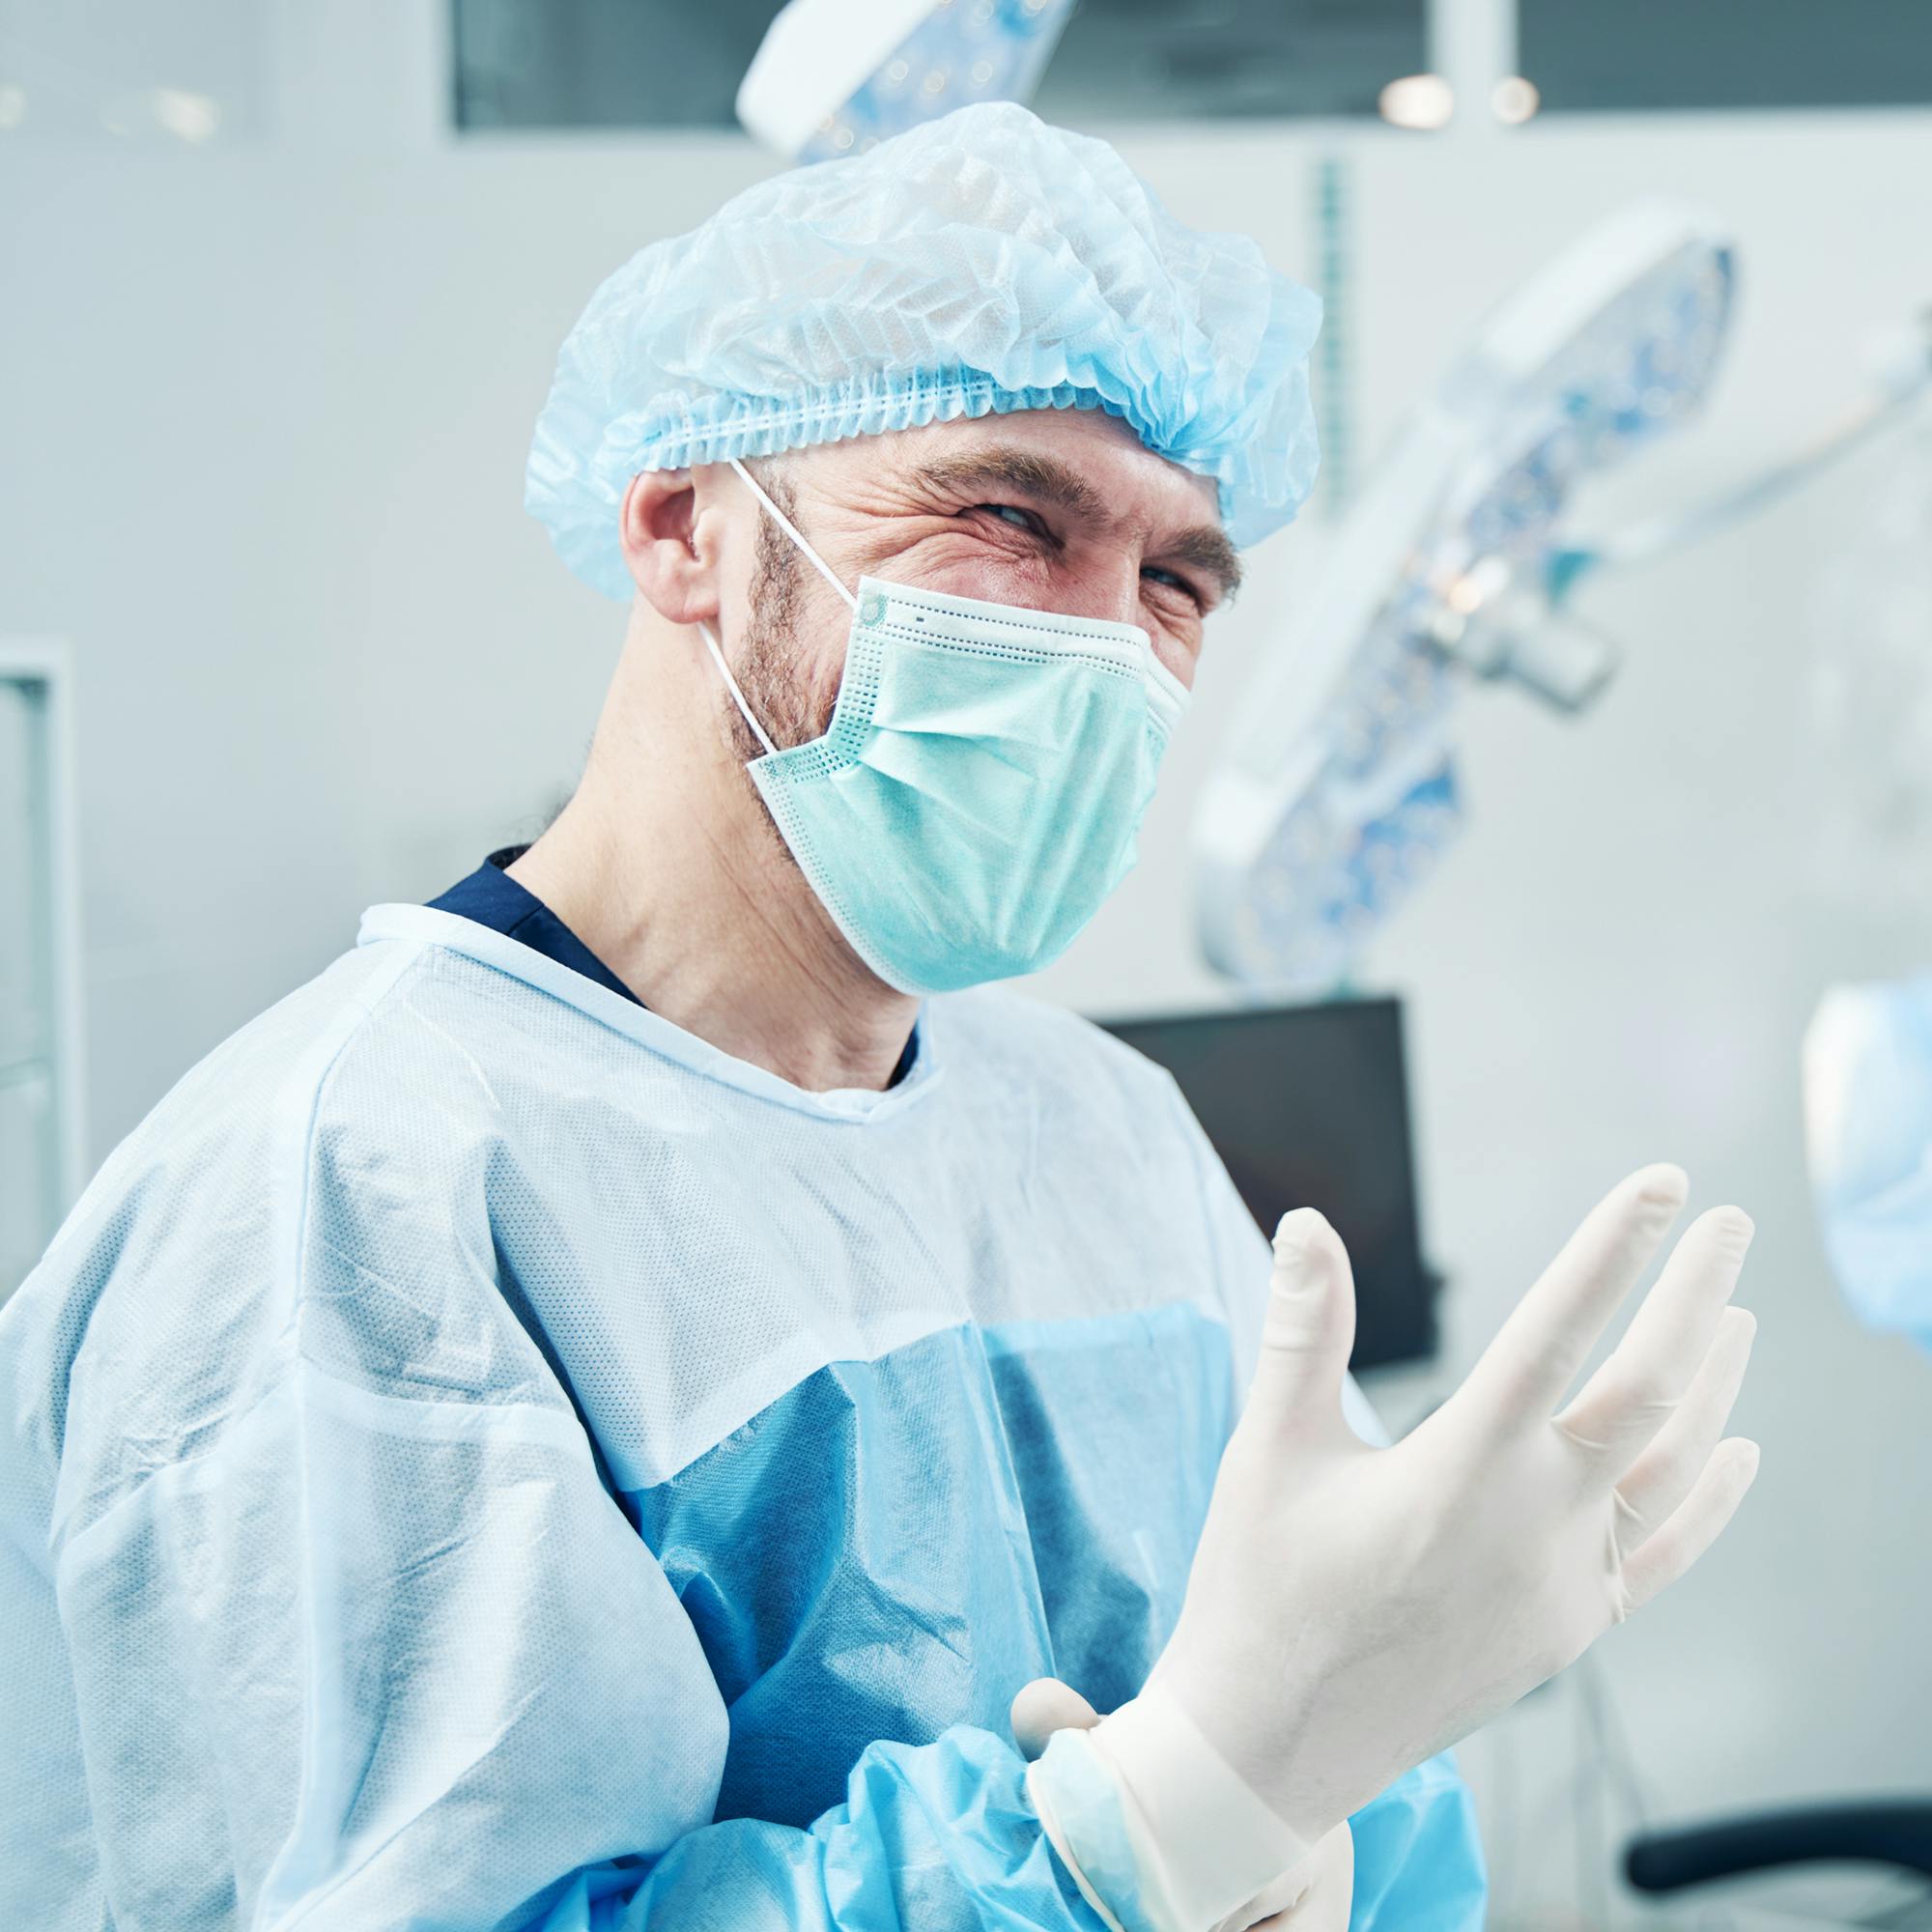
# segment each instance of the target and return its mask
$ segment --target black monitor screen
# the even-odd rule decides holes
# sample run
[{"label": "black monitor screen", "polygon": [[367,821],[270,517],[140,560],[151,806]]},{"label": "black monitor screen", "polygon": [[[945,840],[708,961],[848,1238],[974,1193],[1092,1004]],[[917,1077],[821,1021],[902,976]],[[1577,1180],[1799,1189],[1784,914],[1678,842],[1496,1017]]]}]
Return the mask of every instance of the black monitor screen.
[{"label": "black monitor screen", "polygon": [[1301,1205],[1321,1208],[1342,1236],[1352,1261],[1358,1306],[1355,1369],[1424,1360],[1435,1353],[1435,1279],[1421,1257],[1400,1002],[1376,999],[1106,1023],[1109,1030],[1173,1073],[1257,1222],[1270,1236],[1282,1214]]}]

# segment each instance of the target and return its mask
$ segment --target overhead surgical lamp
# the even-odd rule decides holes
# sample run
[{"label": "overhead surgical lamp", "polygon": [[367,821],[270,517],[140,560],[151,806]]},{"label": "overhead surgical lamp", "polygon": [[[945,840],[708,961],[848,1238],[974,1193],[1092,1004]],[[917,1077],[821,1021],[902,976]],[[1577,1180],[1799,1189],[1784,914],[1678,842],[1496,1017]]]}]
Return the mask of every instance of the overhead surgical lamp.
[{"label": "overhead surgical lamp", "polygon": [[1560,712],[1586,709],[1615,671],[1618,648],[1569,608],[1577,586],[1596,573],[1681,548],[1772,505],[1932,400],[1932,311],[1881,346],[1876,399],[1786,459],[1714,500],[1601,536],[1570,531],[1568,502],[1577,483],[1690,419],[1711,384],[1726,333],[1733,287],[1733,249],[1710,216],[1667,203],[1631,207],[1581,240],[1501,306],[1419,413],[1345,519],[1302,634],[1264,668],[1194,818],[1199,926],[1208,962],[1245,987],[1293,998],[1319,995],[1345,982],[1367,939],[1430,871],[1461,825],[1449,716],[1471,679],[1510,681]]},{"label": "overhead surgical lamp", "polygon": [[1460,812],[1449,719],[1469,679],[1510,680],[1562,711],[1585,708],[1615,669],[1616,647],[1563,609],[1582,566],[1563,539],[1563,518],[1577,484],[1687,420],[1708,388],[1723,339],[1733,293],[1731,246],[1708,216],[1668,204],[1639,204],[1592,232],[1501,306],[1417,415],[1349,513],[1294,649],[1274,654],[1241,713],[1245,722],[1203,795],[1194,825],[1202,944],[1211,964],[1237,980],[1292,996],[1321,992],[1342,981],[1367,937],[1429,870],[1459,826]]},{"label": "overhead surgical lamp", "polygon": [[956,107],[982,100],[1028,100],[1073,10],[1074,0],[790,0],[773,21],[737,93],[737,114],[746,129],[788,158],[809,163],[856,152]]}]

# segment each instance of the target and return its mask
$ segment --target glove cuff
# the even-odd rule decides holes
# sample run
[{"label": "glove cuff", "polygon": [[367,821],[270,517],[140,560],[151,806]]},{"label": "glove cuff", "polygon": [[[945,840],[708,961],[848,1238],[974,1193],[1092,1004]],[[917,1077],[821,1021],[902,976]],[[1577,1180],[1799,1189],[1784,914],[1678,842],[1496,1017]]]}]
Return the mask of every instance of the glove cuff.
[{"label": "glove cuff", "polygon": [[1172,1696],[1150,1688],[1090,1730],[1058,1731],[1027,1775],[1028,1791],[1055,1850],[1112,1932],[1213,1932],[1224,1924],[1246,1925],[1242,1912],[1307,1860],[1310,1847],[1220,1756]]}]

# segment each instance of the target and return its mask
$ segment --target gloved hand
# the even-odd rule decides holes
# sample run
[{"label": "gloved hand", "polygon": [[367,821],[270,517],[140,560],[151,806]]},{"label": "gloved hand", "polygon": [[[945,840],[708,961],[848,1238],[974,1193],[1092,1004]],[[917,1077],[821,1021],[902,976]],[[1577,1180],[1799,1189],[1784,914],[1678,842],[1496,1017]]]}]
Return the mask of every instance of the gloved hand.
[{"label": "gloved hand", "polygon": [[1313,1209],[1287,1215],[1276,1236],[1273,1287],[1252,1395],[1223,1459],[1179,1624],[1141,1694],[1088,1734],[1093,1750],[1163,1837],[1177,1842],[1216,1827],[1225,1811],[1190,1820],[1189,1789],[1212,1750],[1285,1826],[1284,1845],[1310,1847],[1401,1775],[1506,1708],[1688,1570],[1722,1530],[1756,1472],[1756,1445],[1719,1439],[1744,1373],[1754,1322],[1727,1306],[1753,1229],[1738,1208],[1713,1209],[1688,1230],[1619,1346],[1567,1407],[1556,1406],[1608,1321],[1657,1252],[1688,1191],[1682,1171],[1659,1165],[1634,1175],[1602,1202],[1518,1307],[1460,1390],[1404,1440],[1385,1450],[1366,1446],[1344,1421],[1340,1394],[1354,1331],[1349,1259],[1332,1228]]},{"label": "gloved hand", "polygon": [[[1344,1821],[1219,1922],[1212,1932],[1348,1932],[1352,1903],[1353,1849],[1350,1826]],[[1023,1688],[1011,1704],[1010,1723],[1021,1751],[1031,1761],[1041,1757],[1054,1734],[1063,1730],[1092,1731],[1102,1719],[1087,1699],[1057,1679],[1037,1679]],[[1157,1856],[1157,1848],[1149,1847],[1148,1856]]]}]

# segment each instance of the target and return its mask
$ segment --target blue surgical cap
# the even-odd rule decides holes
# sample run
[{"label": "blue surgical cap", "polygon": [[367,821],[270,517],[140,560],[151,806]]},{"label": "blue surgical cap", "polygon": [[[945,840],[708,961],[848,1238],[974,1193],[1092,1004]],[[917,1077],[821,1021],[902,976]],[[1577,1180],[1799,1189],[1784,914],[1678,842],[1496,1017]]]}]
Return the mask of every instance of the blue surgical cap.
[{"label": "blue surgical cap", "polygon": [[634,589],[618,543],[620,503],[634,474],[781,451],[951,419],[1046,408],[1101,409],[1127,421],[1149,448],[1217,482],[1223,525],[1234,543],[1248,545],[1289,521],[1308,495],[1318,461],[1306,369],[1321,308],[1316,296],[1271,270],[1252,239],[1182,227],[1107,144],[1048,126],[1015,103],[966,106],[853,156],[791,171],[742,192],[694,232],[648,245],[599,287],[564,345],[529,457],[525,499],[573,571],[602,592],[628,599]]}]

